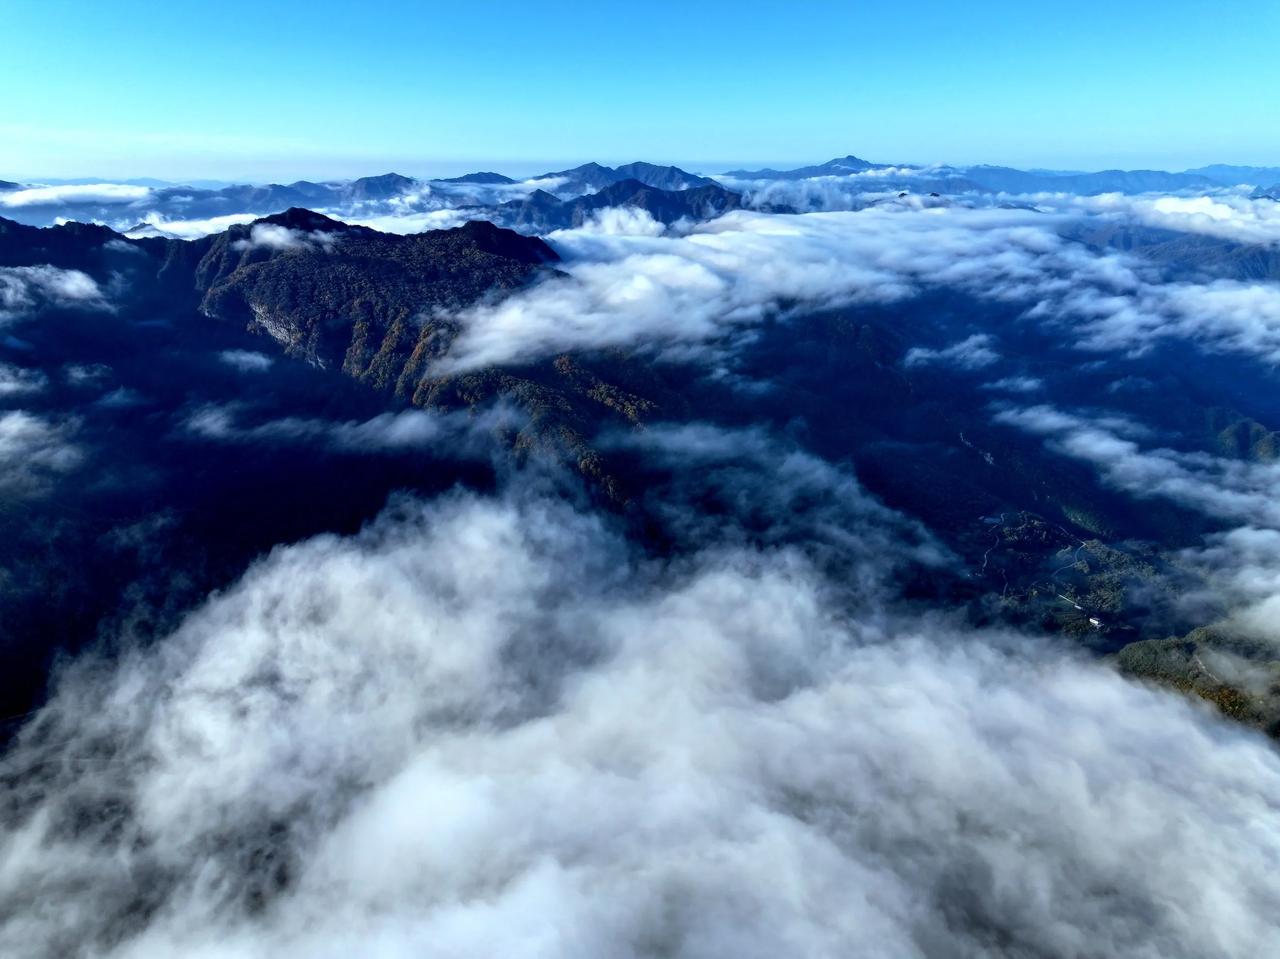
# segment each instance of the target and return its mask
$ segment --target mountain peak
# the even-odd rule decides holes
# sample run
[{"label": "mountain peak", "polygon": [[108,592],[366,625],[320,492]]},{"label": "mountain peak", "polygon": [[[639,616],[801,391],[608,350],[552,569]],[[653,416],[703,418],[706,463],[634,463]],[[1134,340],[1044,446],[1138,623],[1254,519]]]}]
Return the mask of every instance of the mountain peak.
[{"label": "mountain peak", "polygon": [[348,185],[348,192],[352,198],[360,200],[385,199],[403,194],[414,187],[417,181],[397,173],[391,172],[382,175],[358,178]]},{"label": "mountain peak", "polygon": [[518,182],[514,179],[496,172],[488,171],[480,171],[449,178],[438,178],[436,182],[449,183],[495,185],[512,184]]},{"label": "mountain peak", "polygon": [[877,165],[851,154],[841,157],[833,159],[822,165],[824,167],[843,170],[852,170],[860,172],[876,168]]},{"label": "mountain peak", "polygon": [[251,225],[268,224],[309,232],[320,231],[338,231],[348,229],[347,225],[342,222],[308,209],[297,207],[292,207],[284,211],[254,220]]}]

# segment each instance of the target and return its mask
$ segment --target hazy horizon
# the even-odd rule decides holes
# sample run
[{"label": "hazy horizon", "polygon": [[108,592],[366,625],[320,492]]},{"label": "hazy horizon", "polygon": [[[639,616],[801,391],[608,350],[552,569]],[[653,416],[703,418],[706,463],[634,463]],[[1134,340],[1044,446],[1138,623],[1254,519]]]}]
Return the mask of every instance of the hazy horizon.
[{"label": "hazy horizon", "polygon": [[15,172],[0,170],[0,179],[22,183],[71,184],[75,183],[155,181],[181,185],[248,183],[252,184],[338,181],[394,173],[422,180],[445,178],[483,171],[498,172],[520,180],[553,171],[571,169],[593,161],[612,167],[638,161],[674,166],[699,175],[715,175],[738,169],[766,169],[787,170],[821,163],[850,154],[870,162],[907,167],[926,168],[936,166],[965,167],[982,165],[1042,172],[1075,173],[1122,170],[1192,171],[1209,166],[1280,167],[1280,154],[1269,158],[1210,157],[1202,162],[1163,165],[1138,161],[1088,164],[1016,163],[995,158],[918,160],[875,156],[864,151],[846,150],[828,155],[768,160],[695,161],[638,155],[573,157],[533,161],[372,159],[366,162],[283,168],[285,172],[271,173],[199,171],[189,174],[133,169],[124,164],[117,173],[92,170],[69,173],[44,170]]},{"label": "hazy horizon", "polygon": [[292,0],[273,6],[278,30],[263,30],[257,6],[233,0],[208,17],[191,7],[158,8],[135,1],[77,8],[75,18],[52,24],[46,5],[18,0],[6,6],[6,26],[21,40],[0,65],[0,84],[33,94],[9,99],[0,135],[7,144],[0,176],[266,180],[357,176],[384,169],[450,174],[480,165],[529,172],[574,165],[572,159],[669,161],[704,170],[721,165],[801,165],[853,153],[880,162],[950,163],[1089,170],[1116,168],[1186,169],[1213,162],[1280,164],[1280,131],[1258,120],[1258,105],[1275,86],[1273,41],[1280,29],[1280,7],[1252,1],[1211,9],[1192,3],[1073,4],[1069,9],[1028,9],[1009,0],[985,0],[962,11],[936,0],[915,4],[909,19],[879,4],[800,4],[781,12],[715,0],[693,8],[653,6],[642,16],[607,6],[585,13],[572,3],[429,9],[410,3],[383,4],[377,17],[353,17],[329,3]]}]

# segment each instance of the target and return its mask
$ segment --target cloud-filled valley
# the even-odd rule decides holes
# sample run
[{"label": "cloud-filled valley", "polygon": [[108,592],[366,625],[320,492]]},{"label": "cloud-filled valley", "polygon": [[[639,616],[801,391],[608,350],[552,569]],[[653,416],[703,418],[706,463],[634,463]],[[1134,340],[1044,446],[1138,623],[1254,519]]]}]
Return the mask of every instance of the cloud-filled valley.
[{"label": "cloud-filled valley", "polygon": [[780,951],[901,955],[1235,955],[1276,942],[1274,807],[1280,767],[1271,747],[1168,696],[1130,684],[1099,667],[998,636],[967,635],[945,620],[899,618],[869,604],[850,615],[830,606],[821,581],[796,553],[715,552],[668,569],[638,565],[607,525],[553,503],[449,497],[429,507],[404,502],[353,540],[325,537],[278,552],[195,613],[152,655],[127,655],[112,668],[83,664],[5,760],[11,817],[1,882],[15,910],[2,934],[11,955],[35,941],[128,956],[298,953],[466,956],[495,947],[514,955],[772,955]]},{"label": "cloud-filled valley", "polygon": [[18,184],[1,197],[0,286],[0,636],[11,655],[1,684],[0,953],[15,956],[598,956],[1243,957],[1280,948],[1280,631],[1280,391],[1280,206],[1241,170],[1049,174],[980,167],[877,165],[849,157],[807,169],[699,174],[645,164],[429,181],[400,177],[248,187]]}]

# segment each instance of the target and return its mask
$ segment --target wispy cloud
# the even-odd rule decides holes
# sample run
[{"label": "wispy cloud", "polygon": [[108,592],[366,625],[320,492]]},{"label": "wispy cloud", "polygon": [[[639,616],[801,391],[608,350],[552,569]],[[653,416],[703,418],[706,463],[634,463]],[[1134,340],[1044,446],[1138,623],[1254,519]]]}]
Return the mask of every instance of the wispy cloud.
[{"label": "wispy cloud", "polygon": [[365,420],[330,420],[295,417],[284,417],[246,424],[241,421],[241,411],[231,406],[206,406],[194,412],[185,422],[185,428],[195,435],[220,442],[317,445],[350,452],[370,452],[418,449],[425,451],[445,443],[450,455],[458,456],[479,451],[483,445],[469,440],[490,437],[494,430],[520,424],[520,415],[502,406],[480,413],[440,413],[422,410],[406,410],[396,413],[386,412]]},{"label": "wispy cloud", "polygon": [[1000,355],[994,348],[995,338],[988,334],[973,334],[965,339],[941,349],[918,347],[911,348],[907,353],[904,360],[905,366],[912,367],[935,365],[949,366],[970,371],[987,367],[999,361]]},{"label": "wispy cloud", "polygon": [[264,372],[270,369],[274,362],[272,357],[260,352],[239,349],[223,350],[218,354],[218,358],[225,364],[241,372],[251,373]]},{"label": "wispy cloud", "polygon": [[39,491],[49,479],[74,469],[81,464],[84,454],[72,438],[76,428],[76,422],[56,423],[22,409],[0,413],[0,490],[10,495]]},{"label": "wispy cloud", "polygon": [[62,269],[48,265],[39,266],[0,267],[0,322],[13,319],[33,312],[41,306],[74,307],[90,309],[108,309],[109,305],[102,291],[93,279],[82,271]]},{"label": "wispy cloud", "polygon": [[1280,528],[1280,464],[1252,462],[1215,456],[1201,452],[1184,452],[1164,447],[1142,447],[1137,440],[1143,435],[1141,428],[1114,418],[1086,417],[1042,405],[1027,408],[999,410],[994,420],[1047,438],[1056,451],[1095,465],[1105,481],[1133,495],[1144,498],[1157,497],[1169,499],[1216,517],[1257,522]]},{"label": "wispy cloud", "polygon": [[10,364],[0,363],[0,398],[40,392],[45,389],[48,383],[48,378],[41,371],[21,368]]},{"label": "wispy cloud", "polygon": [[235,241],[232,245],[234,249],[243,250],[262,248],[280,251],[315,250],[332,251],[340,238],[333,233],[321,231],[304,231],[277,224],[259,223],[252,226],[247,238]]}]

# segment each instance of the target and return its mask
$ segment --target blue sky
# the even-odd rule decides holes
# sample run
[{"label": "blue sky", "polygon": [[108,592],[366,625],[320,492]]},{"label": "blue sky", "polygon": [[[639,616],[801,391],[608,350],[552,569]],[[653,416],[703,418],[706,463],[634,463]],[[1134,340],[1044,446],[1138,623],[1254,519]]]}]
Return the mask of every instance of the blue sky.
[{"label": "blue sky", "polygon": [[0,27],[7,36],[0,64],[0,178],[75,176],[259,179],[346,176],[393,170],[418,175],[490,168],[525,174],[592,159],[615,163],[644,158],[710,171],[738,164],[799,164],[850,153],[881,162],[985,162],[1066,168],[1158,166],[1178,169],[1210,162],[1280,164],[1280,4],[1276,0],[1017,2],[1010,0],[812,3],[396,2],[184,2],[0,0]]}]

